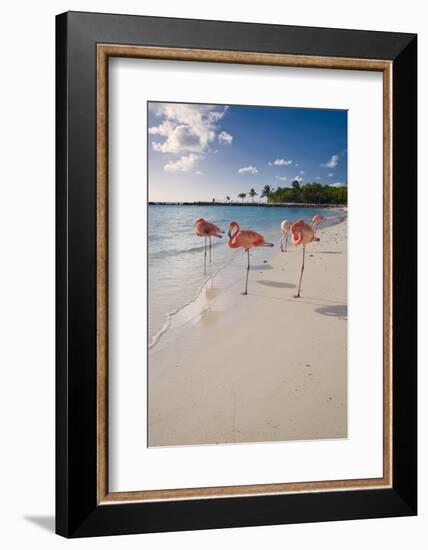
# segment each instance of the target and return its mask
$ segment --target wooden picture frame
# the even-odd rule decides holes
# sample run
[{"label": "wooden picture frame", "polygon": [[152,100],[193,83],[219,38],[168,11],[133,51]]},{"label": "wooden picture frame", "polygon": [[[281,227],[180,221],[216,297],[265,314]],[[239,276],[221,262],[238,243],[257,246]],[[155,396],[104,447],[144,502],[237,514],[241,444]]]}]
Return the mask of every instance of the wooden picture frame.
[{"label": "wooden picture frame", "polygon": [[[57,108],[57,205],[57,409],[57,478],[56,513],[58,534],[71,537],[381,517],[416,515],[416,239],[406,240],[409,233],[416,236],[416,36],[411,34],[296,27],[70,12],[57,16]],[[108,270],[107,266],[108,244],[108,58],[123,57],[376,71],[383,72],[384,189],[384,249],[383,272],[384,293],[383,438],[383,477],[376,479],[365,479],[115,493],[108,489]]]}]

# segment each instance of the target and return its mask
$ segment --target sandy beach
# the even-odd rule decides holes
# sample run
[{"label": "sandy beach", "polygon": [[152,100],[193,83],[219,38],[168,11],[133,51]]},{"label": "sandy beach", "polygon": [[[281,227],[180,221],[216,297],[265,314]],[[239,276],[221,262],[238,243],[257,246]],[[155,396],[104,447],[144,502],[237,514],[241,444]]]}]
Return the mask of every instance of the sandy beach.
[{"label": "sandy beach", "polygon": [[201,292],[197,301],[171,320],[171,326],[149,352],[148,393],[149,403],[149,446],[213,444],[343,438],[347,436],[347,224],[345,220],[337,224],[318,230],[320,241],[307,246],[301,299],[293,298],[298,280],[302,255],[302,248],[291,245],[286,253],[280,253],[278,235],[273,249],[252,250],[248,296],[241,296],[247,258],[241,250],[229,268],[213,275]]}]

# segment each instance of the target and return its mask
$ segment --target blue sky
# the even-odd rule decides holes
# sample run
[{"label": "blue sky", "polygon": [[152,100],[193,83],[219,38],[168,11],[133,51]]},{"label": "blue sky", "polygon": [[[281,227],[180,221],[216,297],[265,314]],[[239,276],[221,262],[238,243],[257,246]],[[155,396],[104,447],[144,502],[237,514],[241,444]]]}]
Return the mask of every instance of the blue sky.
[{"label": "blue sky", "polygon": [[229,196],[236,201],[239,192],[248,192],[252,186],[259,194],[264,185],[269,184],[275,188],[291,186],[293,180],[334,185],[347,185],[347,112],[342,110],[308,109],[298,108],[167,103],[150,102],[148,108],[149,201],[210,201],[214,198],[219,201]]}]

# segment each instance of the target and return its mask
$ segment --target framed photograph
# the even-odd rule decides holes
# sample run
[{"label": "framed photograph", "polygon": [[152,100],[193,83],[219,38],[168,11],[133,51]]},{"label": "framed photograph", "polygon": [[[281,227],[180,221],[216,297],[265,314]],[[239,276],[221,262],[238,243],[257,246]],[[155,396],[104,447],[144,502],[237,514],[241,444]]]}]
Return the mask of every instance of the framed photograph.
[{"label": "framed photograph", "polygon": [[74,537],[415,515],[417,511],[416,248],[417,36],[408,34],[70,12],[56,16],[57,216],[56,526],[58,535]]}]

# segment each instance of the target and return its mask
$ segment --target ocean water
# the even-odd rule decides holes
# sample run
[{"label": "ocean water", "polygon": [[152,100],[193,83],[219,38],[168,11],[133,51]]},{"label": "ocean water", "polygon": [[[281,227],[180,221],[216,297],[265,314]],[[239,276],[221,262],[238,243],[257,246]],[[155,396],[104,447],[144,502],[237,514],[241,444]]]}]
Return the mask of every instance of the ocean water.
[{"label": "ocean water", "polygon": [[[172,324],[172,320],[179,315],[186,318],[185,313],[197,299],[203,287],[210,279],[221,271],[235,269],[237,262],[241,268],[243,253],[242,249],[230,249],[227,245],[227,230],[230,221],[237,221],[242,229],[252,229],[262,234],[267,241],[276,244],[273,249],[264,248],[254,251],[255,262],[262,261],[278,251],[280,235],[280,222],[285,219],[293,221],[300,219],[310,220],[316,214],[320,214],[328,218],[328,222],[333,223],[342,217],[338,211],[310,208],[229,206],[169,205],[150,205],[148,215],[148,235],[149,347],[153,347]],[[213,223],[225,231],[222,239],[212,238],[212,263],[207,262],[207,272],[204,274],[204,238],[195,235],[193,225],[199,217]]]}]

